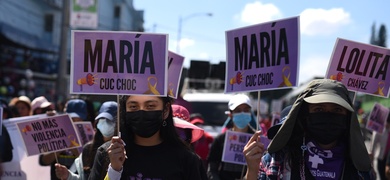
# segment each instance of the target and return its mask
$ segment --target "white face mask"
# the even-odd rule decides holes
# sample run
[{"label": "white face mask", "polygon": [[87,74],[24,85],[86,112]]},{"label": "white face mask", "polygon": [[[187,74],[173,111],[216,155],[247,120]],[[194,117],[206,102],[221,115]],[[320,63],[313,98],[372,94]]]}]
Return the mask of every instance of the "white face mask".
[{"label": "white face mask", "polygon": [[99,129],[103,136],[106,137],[110,137],[114,135],[115,129],[115,122],[104,118],[100,118],[102,119],[99,119],[99,121],[97,125],[97,129]]}]

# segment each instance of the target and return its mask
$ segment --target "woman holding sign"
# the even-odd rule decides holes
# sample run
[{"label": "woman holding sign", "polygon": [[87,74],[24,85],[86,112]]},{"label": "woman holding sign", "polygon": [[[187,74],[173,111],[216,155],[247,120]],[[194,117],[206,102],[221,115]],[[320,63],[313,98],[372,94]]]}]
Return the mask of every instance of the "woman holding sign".
[{"label": "woman holding sign", "polygon": [[[210,180],[230,180],[241,179],[245,172],[245,168],[243,164],[234,163],[222,161],[224,148],[226,143],[225,138],[228,137],[226,131],[216,137],[214,141],[211,146],[208,157],[208,166],[207,175]],[[251,102],[248,96],[244,94],[237,94],[232,97],[228,103],[228,106],[230,111],[228,122],[228,126],[230,131],[253,134],[255,130],[256,126],[256,122],[254,117],[252,114],[252,107]],[[240,146],[239,148],[233,148],[237,151],[239,151],[242,158],[237,158],[244,162],[245,158],[242,154],[242,150]],[[246,143],[246,141],[243,142]]]},{"label": "woman holding sign", "polygon": [[[380,179],[386,179],[385,171],[386,163],[386,158],[390,151],[390,115],[388,115],[389,109],[386,107],[380,104],[375,104],[375,105],[372,112],[371,111],[370,120],[371,118],[371,121],[373,116],[377,118],[377,121],[382,121],[382,129],[383,127],[382,132],[379,132],[374,130],[371,137],[371,142],[369,147],[370,156],[374,165],[376,166],[376,170],[377,174]],[[376,112],[373,110],[378,109]],[[387,118],[386,117],[387,114]]]},{"label": "woman holding sign", "polygon": [[[76,168],[77,173],[72,172],[66,168],[66,166],[59,164],[55,164],[56,170],[56,174],[59,179],[76,180],[81,180],[88,179],[91,173],[93,168],[105,175],[108,167],[108,157],[106,156],[101,157],[101,151],[99,147],[106,142],[110,141],[115,134],[117,118],[117,102],[113,101],[106,101],[100,106],[99,113],[96,117],[93,125],[96,130],[92,141],[90,141],[83,146],[82,152],[78,158],[76,158],[74,164]],[[92,179],[97,180],[99,176],[93,176],[96,174],[92,174]],[[94,163],[95,159],[99,162]],[[105,179],[103,177],[99,179]],[[94,157],[97,156],[97,158]]]},{"label": "woman holding sign", "polygon": [[358,120],[350,99],[348,91],[344,85],[340,82],[327,79],[318,79],[311,82],[308,86],[298,97],[285,121],[268,146],[268,154],[261,158],[259,152],[250,150],[257,147],[252,138],[244,149],[244,153],[247,159],[248,164],[247,179],[375,179],[369,156],[360,129]]},{"label": "woman holding sign", "polygon": [[107,151],[110,159],[110,163],[107,176],[110,180],[127,179],[171,179],[169,180],[180,179],[192,180],[206,179],[206,175],[199,157],[181,140],[176,132],[173,119],[171,104],[171,99],[167,97],[162,97],[142,95],[134,95],[130,96],[120,96],[120,125],[121,137],[115,137],[111,140],[111,144]]}]

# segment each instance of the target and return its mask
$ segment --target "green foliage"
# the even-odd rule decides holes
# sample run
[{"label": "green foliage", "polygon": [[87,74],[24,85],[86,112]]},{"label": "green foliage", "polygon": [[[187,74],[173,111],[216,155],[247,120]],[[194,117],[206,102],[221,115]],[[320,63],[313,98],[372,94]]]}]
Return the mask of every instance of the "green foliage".
[{"label": "green foliage", "polygon": [[386,31],[386,27],[382,24],[380,27],[377,41],[377,45],[383,47],[387,47],[386,41],[387,37]]},{"label": "green foliage", "polygon": [[378,103],[384,106],[389,107],[390,107],[390,98],[379,97],[375,96],[368,95],[364,95],[359,98],[363,102],[362,104],[362,108],[364,111],[365,112],[370,112],[372,109],[375,103]]}]

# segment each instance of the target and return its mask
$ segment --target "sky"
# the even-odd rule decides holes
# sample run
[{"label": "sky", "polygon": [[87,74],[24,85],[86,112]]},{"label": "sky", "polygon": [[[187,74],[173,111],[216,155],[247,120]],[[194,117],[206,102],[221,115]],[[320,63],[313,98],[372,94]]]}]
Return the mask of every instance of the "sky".
[{"label": "sky", "polygon": [[[185,57],[184,66],[188,68],[191,60],[197,60],[208,61],[214,65],[226,60],[225,32],[231,30],[261,23],[299,16],[300,21],[299,74],[299,84],[306,82],[317,76],[325,76],[330,58],[337,38],[341,38],[362,43],[369,43],[373,25],[378,32],[380,25],[385,25],[388,35],[390,22],[388,11],[390,1],[384,0],[375,0],[371,1],[363,0],[344,1],[334,0],[296,0],[292,1],[286,0],[198,0],[194,1],[184,0],[134,0],[133,4],[135,9],[144,11],[144,27],[146,32],[169,34],[169,50],[177,53]],[[180,46],[178,46],[179,22],[181,18]]]}]

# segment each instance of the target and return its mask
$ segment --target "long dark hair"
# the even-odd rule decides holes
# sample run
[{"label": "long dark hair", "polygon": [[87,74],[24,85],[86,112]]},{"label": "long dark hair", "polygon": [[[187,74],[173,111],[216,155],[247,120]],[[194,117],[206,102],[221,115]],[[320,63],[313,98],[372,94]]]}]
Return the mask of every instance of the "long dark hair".
[{"label": "long dark hair", "polygon": [[[89,151],[89,155],[87,156],[82,156],[83,160],[83,167],[85,172],[89,172],[94,164],[94,161],[97,150],[101,145],[105,143],[104,137],[101,132],[98,128],[96,128],[99,121],[101,119],[96,119],[93,125],[93,127],[97,129],[96,130],[96,131],[93,138],[92,143],[89,149],[86,150]],[[117,125],[116,120],[117,122],[117,116],[114,116],[115,128],[116,129],[117,129]],[[114,135],[112,136],[116,136],[118,132],[114,131]]]},{"label": "long dark hair", "polygon": [[[165,143],[169,143],[170,145],[187,147],[186,148],[190,148],[185,144],[183,140],[180,139],[176,131],[173,120],[172,108],[171,106],[172,102],[172,98],[168,97],[158,97],[162,99],[163,103],[163,110],[166,110],[168,108],[169,112],[168,116],[165,120],[166,124],[166,126],[162,126],[160,129],[160,135],[162,139]],[[134,133],[131,128],[126,128],[125,124],[126,116],[126,103],[127,99],[131,96],[126,95],[122,95],[121,97],[120,95],[120,102],[119,106],[120,110],[120,124],[121,138],[125,141],[126,145],[128,143],[134,143]]]},{"label": "long dark hair", "polygon": [[[292,177],[301,177],[299,176],[301,164],[304,163],[303,159],[303,155],[301,147],[301,146],[308,141],[305,139],[306,142],[302,142],[305,136],[306,123],[305,120],[308,114],[308,107],[307,103],[303,102],[301,102],[302,104],[300,108],[300,110],[297,116],[296,122],[294,126],[292,134],[288,142],[287,143],[288,149],[286,149],[286,163],[291,169]],[[309,173],[307,172],[309,171],[305,170],[305,174]],[[305,175],[307,176],[305,177],[311,177],[309,176]],[[297,173],[299,174],[294,174]]]},{"label": "long dark hair", "polygon": [[93,138],[92,143],[89,147],[89,149],[84,149],[87,151],[89,151],[88,157],[86,154],[82,156],[84,169],[85,172],[89,172],[91,169],[93,165],[95,156],[96,154],[97,149],[104,143],[103,135],[101,134],[100,130],[97,129]]}]

